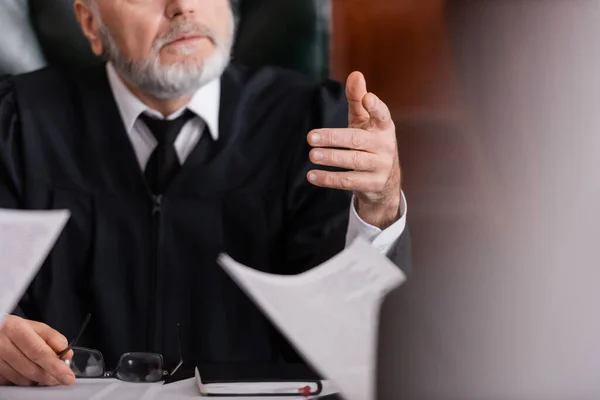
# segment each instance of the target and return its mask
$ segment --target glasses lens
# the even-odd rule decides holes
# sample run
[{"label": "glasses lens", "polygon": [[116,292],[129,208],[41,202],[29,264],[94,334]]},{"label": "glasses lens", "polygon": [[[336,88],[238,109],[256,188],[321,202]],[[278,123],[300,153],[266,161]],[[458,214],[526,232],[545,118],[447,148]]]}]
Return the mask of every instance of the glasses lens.
[{"label": "glasses lens", "polygon": [[163,362],[162,358],[159,354],[147,353],[128,353],[121,357],[116,373],[116,377],[119,379],[130,382],[157,382],[163,379]]},{"label": "glasses lens", "polygon": [[93,378],[102,377],[104,372],[104,362],[102,354],[96,350],[74,347],[72,349],[74,354],[72,359],[69,362],[70,367],[76,377],[85,378]]}]

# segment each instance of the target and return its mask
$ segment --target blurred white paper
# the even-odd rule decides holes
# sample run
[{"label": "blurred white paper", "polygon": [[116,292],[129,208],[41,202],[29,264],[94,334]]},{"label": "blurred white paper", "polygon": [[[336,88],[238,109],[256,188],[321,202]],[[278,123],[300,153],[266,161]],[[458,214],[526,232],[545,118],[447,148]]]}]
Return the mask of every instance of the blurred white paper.
[{"label": "blurred white paper", "polygon": [[363,239],[358,238],[342,252],[317,268],[296,276],[285,276],[263,273],[238,263],[225,254],[219,256],[219,263],[238,285],[246,292],[304,356],[324,377],[333,380],[347,400],[373,400],[375,393],[375,374],[379,317],[380,308],[386,294],[403,283],[406,278],[400,269]]},{"label": "blurred white paper", "polygon": [[18,387],[12,386],[0,387],[0,400],[11,400],[15,399],[24,400],[107,400],[116,398],[120,400],[150,400],[160,393],[163,383],[129,383],[114,379],[77,379],[74,385],[67,387],[63,386],[55,387]]},{"label": "blurred white paper", "polygon": [[25,211],[0,209],[0,273],[2,277],[0,281],[0,325],[2,324],[6,314],[12,311],[16,305],[47,256],[65,225],[69,217],[69,212],[64,210],[40,211]]}]

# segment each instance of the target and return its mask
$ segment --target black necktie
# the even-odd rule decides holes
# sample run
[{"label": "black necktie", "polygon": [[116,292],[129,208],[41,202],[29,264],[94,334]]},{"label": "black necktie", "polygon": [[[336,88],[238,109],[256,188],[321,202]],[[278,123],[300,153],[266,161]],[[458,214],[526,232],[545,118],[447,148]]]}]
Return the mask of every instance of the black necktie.
[{"label": "black necktie", "polygon": [[154,194],[163,194],[172,180],[177,174],[181,167],[174,145],[175,140],[186,122],[195,115],[187,109],[182,115],[175,119],[171,120],[164,120],[156,119],[144,114],[140,115],[140,117],[148,127],[156,139],[158,144],[151,155],[145,170],[145,178],[151,190]]}]

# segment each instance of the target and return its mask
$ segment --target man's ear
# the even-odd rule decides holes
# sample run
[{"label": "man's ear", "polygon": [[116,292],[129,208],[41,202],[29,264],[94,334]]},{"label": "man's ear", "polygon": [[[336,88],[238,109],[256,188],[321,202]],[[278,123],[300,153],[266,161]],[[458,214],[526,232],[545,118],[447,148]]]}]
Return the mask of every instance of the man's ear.
[{"label": "man's ear", "polygon": [[83,0],[75,0],[74,7],[75,14],[83,32],[83,33],[89,41],[93,52],[96,56],[100,56],[103,54],[104,50],[99,31],[99,24],[94,15],[94,13],[88,4]]}]

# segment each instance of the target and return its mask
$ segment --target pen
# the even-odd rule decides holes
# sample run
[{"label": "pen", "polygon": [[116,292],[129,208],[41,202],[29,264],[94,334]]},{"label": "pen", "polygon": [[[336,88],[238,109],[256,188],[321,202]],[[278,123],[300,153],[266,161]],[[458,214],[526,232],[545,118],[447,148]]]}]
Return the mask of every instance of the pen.
[{"label": "pen", "polygon": [[78,333],[75,338],[71,341],[65,349],[57,353],[57,356],[62,360],[63,358],[71,349],[78,341],[83,333],[92,315],[88,313]]}]

